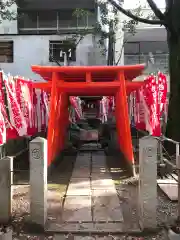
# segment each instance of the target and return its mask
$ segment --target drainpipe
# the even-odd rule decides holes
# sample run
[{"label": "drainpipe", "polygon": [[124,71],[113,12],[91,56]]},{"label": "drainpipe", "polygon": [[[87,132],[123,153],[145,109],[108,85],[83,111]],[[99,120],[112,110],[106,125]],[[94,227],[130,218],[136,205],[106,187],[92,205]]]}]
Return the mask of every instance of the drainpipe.
[{"label": "drainpipe", "polygon": [[68,66],[68,64],[67,53],[65,52],[63,52],[64,56],[64,66]]}]

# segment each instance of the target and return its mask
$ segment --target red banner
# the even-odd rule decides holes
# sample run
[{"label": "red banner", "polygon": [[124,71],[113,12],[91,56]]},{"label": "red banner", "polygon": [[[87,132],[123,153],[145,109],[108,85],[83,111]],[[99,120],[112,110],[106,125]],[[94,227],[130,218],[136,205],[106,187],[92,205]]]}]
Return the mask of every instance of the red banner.
[{"label": "red banner", "polygon": [[135,104],[134,119],[136,128],[140,130],[146,130],[146,126],[145,111],[144,112],[145,107],[144,104],[145,104],[142,98],[142,96],[143,98],[142,93],[143,95],[142,90],[138,90],[140,91],[135,91],[135,100],[136,100]]},{"label": "red banner", "polygon": [[135,124],[137,129],[150,131],[149,132],[150,134],[154,136],[160,136],[161,134],[161,130],[160,117],[162,114],[166,102],[167,90],[167,80],[165,75],[159,72],[157,76],[151,75],[145,80],[145,83],[143,87],[134,94],[136,94],[135,99],[136,99],[135,110]]},{"label": "red banner", "polygon": [[[26,135],[32,136],[38,132],[45,131],[47,127],[48,123],[49,107],[49,101],[48,94],[45,92],[33,89],[32,86],[32,82],[29,80],[25,80],[21,77],[15,78],[9,75],[8,76],[1,72],[0,73],[0,144],[4,144],[10,139],[14,139],[20,136],[28,136]],[[5,101],[7,98],[7,106],[5,106]]]},{"label": "red banner", "polygon": [[82,118],[82,110],[80,102],[80,99],[77,97],[71,96],[70,98],[70,102],[74,109],[75,109],[76,115],[78,119]]},{"label": "red banner", "polygon": [[2,72],[0,72],[0,144],[2,144],[6,142],[7,135],[7,131],[10,127],[10,124],[7,123],[9,123],[8,118],[5,107],[4,102],[4,95],[2,82],[3,80],[2,76]]},{"label": "red banner", "polygon": [[27,135],[31,136],[34,132],[33,126],[32,123],[32,117],[33,119],[32,112],[32,104],[31,89],[30,82],[20,78],[17,78],[16,81],[16,86],[17,100],[21,110],[23,116],[26,122],[27,126]]},{"label": "red banner", "polygon": [[17,99],[19,96],[18,97],[19,92],[16,93],[16,88],[14,78],[10,76],[5,76],[3,73],[3,79],[5,84],[7,97],[8,105],[9,112],[11,125],[14,127],[17,132],[19,136],[23,136],[27,135],[27,125],[24,117],[21,111],[20,106],[18,103]]},{"label": "red banner", "polygon": [[158,81],[159,91],[159,95],[160,111],[160,116],[164,110],[167,99],[167,79],[166,75],[162,74],[164,73],[159,72],[158,75]]}]

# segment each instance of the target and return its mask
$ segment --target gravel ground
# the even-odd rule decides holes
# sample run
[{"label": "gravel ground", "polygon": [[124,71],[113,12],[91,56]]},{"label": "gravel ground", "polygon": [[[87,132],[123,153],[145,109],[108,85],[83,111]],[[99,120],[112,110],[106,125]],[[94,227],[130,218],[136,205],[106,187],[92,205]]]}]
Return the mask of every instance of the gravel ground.
[{"label": "gravel ground", "polygon": [[[29,194],[29,187],[19,186],[14,189],[13,207],[13,211],[15,218],[13,222],[13,226],[15,227],[15,238],[18,237],[18,239],[53,239],[52,236],[47,237],[43,236],[32,236],[25,234],[20,234],[17,232],[21,232],[23,225],[23,220],[25,216],[29,214],[29,200],[28,202]],[[129,184],[125,184],[119,185],[116,181],[116,187],[120,197],[123,202],[123,211],[125,219],[130,227],[136,225],[138,220],[137,207],[137,203],[134,198],[137,198],[137,185]],[[171,223],[176,216],[177,203],[171,203],[159,190],[157,214],[158,225],[162,225]],[[110,239],[125,239],[129,240],[134,239],[144,239],[151,240],[149,239],[164,240],[168,240],[167,236],[166,231],[162,231],[162,232],[156,235],[137,237],[138,238],[133,237],[119,236],[114,236]],[[68,238],[67,236],[64,238]],[[122,194],[123,191],[123,196]]]},{"label": "gravel ground", "polygon": [[34,240],[62,240],[66,239],[73,240],[170,240],[167,238],[167,234],[164,232],[162,232],[155,236],[152,236],[154,235],[147,237],[143,237],[125,236],[116,236],[118,235],[112,236],[113,235],[107,236],[102,236],[104,235],[98,236],[87,236],[75,235],[77,236],[69,235],[71,236],[65,235],[58,235],[58,239],[56,236],[56,238],[52,236],[34,236],[21,234],[21,236],[15,237],[14,236],[13,240],[27,240],[25,239]]},{"label": "gravel ground", "polygon": [[[130,177],[128,171],[125,171],[125,166],[123,161],[120,160],[120,155],[111,154],[107,156],[107,163],[110,169],[112,170],[111,173],[113,179],[120,199],[123,205],[123,212],[125,224],[131,229],[137,226],[138,218],[138,180]],[[158,188],[158,195],[157,216],[157,220],[158,226],[162,227],[163,231],[153,236],[142,236],[142,239],[146,239],[148,240],[152,239],[161,240],[169,240],[167,233],[165,229],[167,226],[172,225],[174,221],[177,217],[177,202],[173,202],[168,199],[166,195]]]}]

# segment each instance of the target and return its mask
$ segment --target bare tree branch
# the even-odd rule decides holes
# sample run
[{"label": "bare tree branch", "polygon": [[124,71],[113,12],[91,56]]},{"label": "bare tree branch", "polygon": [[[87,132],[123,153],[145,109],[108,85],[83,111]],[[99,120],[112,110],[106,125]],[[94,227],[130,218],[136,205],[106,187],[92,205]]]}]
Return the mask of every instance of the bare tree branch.
[{"label": "bare tree branch", "polygon": [[157,6],[155,2],[152,0],[147,0],[148,3],[150,7],[156,16],[158,18],[163,21],[165,21],[165,16]]},{"label": "bare tree branch", "polygon": [[57,62],[55,63],[59,66],[61,66],[61,65],[58,60],[57,61],[51,53],[50,55],[50,60],[52,60],[52,62]]},{"label": "bare tree branch", "polygon": [[136,16],[133,14],[128,10],[126,10],[123,8],[113,0],[108,0],[109,4],[110,3],[121,12],[127,16],[127,17],[131,18],[136,21],[147,24],[156,25],[165,25],[165,21],[163,20],[151,20],[143,18]]}]

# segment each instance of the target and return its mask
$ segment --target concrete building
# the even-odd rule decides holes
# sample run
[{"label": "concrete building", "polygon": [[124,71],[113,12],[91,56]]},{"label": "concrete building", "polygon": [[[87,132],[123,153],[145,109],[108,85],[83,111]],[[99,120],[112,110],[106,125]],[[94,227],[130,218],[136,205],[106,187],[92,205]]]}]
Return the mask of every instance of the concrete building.
[{"label": "concrete building", "polygon": [[[90,32],[97,21],[98,17],[97,7],[94,0],[22,0],[17,0],[15,4],[11,7],[17,15],[17,20],[9,21],[3,21],[0,30],[0,68],[2,69],[7,73],[9,72],[13,75],[20,75],[25,77],[39,80],[38,76],[33,74],[31,70],[31,65],[57,65],[56,61],[63,64],[64,59],[63,52],[69,49],[69,65],[105,65],[105,58],[101,56],[100,49],[97,47],[96,40],[91,34],[87,34],[77,45],[75,38],[78,42],[77,30],[84,32],[85,30]],[[91,14],[81,17],[73,16],[73,13],[76,8],[87,9]]]},{"label": "concrete building", "polygon": [[[13,75],[21,75],[27,78],[39,79],[39,77],[31,72],[31,65],[57,65],[56,60],[62,64],[64,59],[62,52],[66,49],[71,49],[70,55],[70,65],[106,65],[106,61],[105,57],[101,55],[101,51],[97,44],[97,40],[89,33],[76,45],[73,40],[77,37],[77,29],[84,31],[84,29],[91,31],[96,22],[99,21],[99,10],[94,0],[17,0],[18,8],[15,3],[11,8],[18,15],[17,20],[11,21],[3,21],[0,30],[0,68],[7,73],[9,72]],[[146,63],[149,65],[145,72],[151,72],[158,69],[168,72],[167,64],[168,50],[166,40],[166,32],[164,28],[160,26],[156,26],[141,24],[137,25],[137,30],[135,35],[124,33],[122,29],[122,23],[125,18],[123,14],[119,13],[120,22],[116,36],[115,51],[115,62],[120,65],[125,64]],[[75,8],[86,9],[92,13],[84,17],[78,17],[72,16]],[[150,10],[146,7],[143,11],[145,16],[148,15]],[[124,0],[124,4],[130,1],[130,7],[132,2],[130,0]],[[123,49],[123,41],[126,42]]]},{"label": "concrete building", "polygon": [[[136,29],[136,33],[133,35],[126,32],[124,38],[125,42],[124,49],[124,63],[127,64],[146,63],[147,65],[146,73],[150,73],[155,71],[160,70],[168,74],[168,48],[166,38],[166,31],[164,27],[156,25],[151,25],[139,23]],[[148,16],[153,13],[146,3],[142,11],[143,18]],[[161,11],[164,12],[165,8],[161,8]],[[126,7],[129,6],[125,3]],[[164,4],[159,5],[162,7]],[[127,1],[129,0],[125,0],[125,2]],[[162,2],[164,1],[159,1]]]}]

